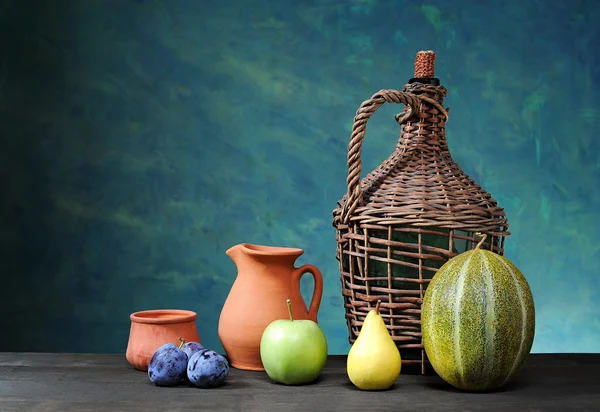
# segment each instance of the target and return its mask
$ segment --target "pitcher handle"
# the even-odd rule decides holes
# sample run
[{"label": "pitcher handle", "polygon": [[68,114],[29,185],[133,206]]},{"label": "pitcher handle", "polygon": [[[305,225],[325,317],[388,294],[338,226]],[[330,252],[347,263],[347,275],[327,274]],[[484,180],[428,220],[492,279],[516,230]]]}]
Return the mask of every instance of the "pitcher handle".
[{"label": "pitcher handle", "polygon": [[321,302],[323,291],[323,280],[321,272],[316,266],[309,264],[305,264],[293,270],[293,282],[300,288],[300,278],[306,273],[310,273],[314,279],[314,289],[308,312],[309,318],[316,322],[317,320],[317,315]]}]

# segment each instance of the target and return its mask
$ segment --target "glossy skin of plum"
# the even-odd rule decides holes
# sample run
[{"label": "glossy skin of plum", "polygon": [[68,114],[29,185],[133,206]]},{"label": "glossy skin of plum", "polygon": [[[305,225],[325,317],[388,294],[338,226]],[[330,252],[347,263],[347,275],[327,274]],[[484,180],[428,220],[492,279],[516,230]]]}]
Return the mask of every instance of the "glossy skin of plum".
[{"label": "glossy skin of plum", "polygon": [[151,359],[148,368],[148,376],[151,382],[159,386],[173,386],[181,383],[186,375],[188,357],[186,353],[173,344],[167,343],[158,348]]},{"label": "glossy skin of plum", "polygon": [[190,358],[191,360],[192,355],[197,352],[205,348],[200,344],[201,343],[191,341],[193,342],[186,342],[179,348],[182,349],[187,355],[189,360]]},{"label": "glossy skin of plum", "polygon": [[212,388],[217,387],[223,384],[229,373],[229,364],[225,357],[214,351],[208,349],[204,349],[193,354],[188,363],[187,372],[187,377],[191,383],[200,388]]}]

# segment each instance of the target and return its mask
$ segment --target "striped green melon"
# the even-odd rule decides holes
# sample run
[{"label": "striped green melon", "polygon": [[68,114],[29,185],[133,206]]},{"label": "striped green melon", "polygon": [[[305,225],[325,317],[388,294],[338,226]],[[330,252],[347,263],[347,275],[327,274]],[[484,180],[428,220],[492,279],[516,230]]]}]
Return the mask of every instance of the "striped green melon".
[{"label": "striped green melon", "polygon": [[456,388],[472,391],[497,389],[509,381],[519,370],[529,354],[534,339],[535,313],[533,298],[529,285],[519,269],[506,258],[490,251],[479,248],[486,235],[476,248],[457,255],[445,263],[436,273],[427,288],[422,305],[421,325],[424,348],[433,368],[442,379]]}]

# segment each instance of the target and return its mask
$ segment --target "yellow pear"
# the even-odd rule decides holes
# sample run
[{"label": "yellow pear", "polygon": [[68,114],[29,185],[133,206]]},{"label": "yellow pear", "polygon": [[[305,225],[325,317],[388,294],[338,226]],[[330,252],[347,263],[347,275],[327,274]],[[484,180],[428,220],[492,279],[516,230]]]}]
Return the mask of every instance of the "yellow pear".
[{"label": "yellow pear", "polygon": [[392,386],[400,374],[401,368],[401,358],[399,350],[391,337],[379,312],[380,300],[374,310],[370,310],[365,319],[358,337],[350,349],[347,360],[347,369],[348,377],[355,386],[363,390],[384,390]]}]

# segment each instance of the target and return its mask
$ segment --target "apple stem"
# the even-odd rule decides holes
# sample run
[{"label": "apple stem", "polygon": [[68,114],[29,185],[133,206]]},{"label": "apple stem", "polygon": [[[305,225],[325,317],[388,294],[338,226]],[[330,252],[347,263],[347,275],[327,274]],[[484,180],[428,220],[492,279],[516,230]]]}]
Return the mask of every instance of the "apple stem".
[{"label": "apple stem", "polygon": [[379,314],[380,303],[381,305],[381,300],[378,300],[376,304],[375,310],[377,314],[378,312]]},{"label": "apple stem", "polygon": [[476,245],[475,249],[478,250],[480,249],[480,247],[483,243],[487,237],[487,234],[482,234],[478,232],[477,235],[482,236],[482,237],[478,244]]},{"label": "apple stem", "polygon": [[179,346],[179,349],[182,349],[186,341],[181,337],[179,337],[179,341],[181,342]]},{"label": "apple stem", "polygon": [[291,300],[289,299],[287,299],[287,305],[290,318],[291,321],[293,321],[292,310],[291,304]]}]

